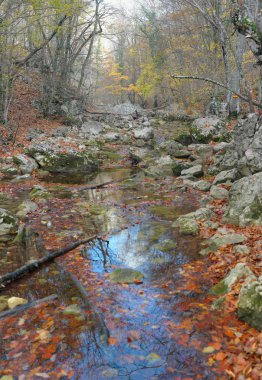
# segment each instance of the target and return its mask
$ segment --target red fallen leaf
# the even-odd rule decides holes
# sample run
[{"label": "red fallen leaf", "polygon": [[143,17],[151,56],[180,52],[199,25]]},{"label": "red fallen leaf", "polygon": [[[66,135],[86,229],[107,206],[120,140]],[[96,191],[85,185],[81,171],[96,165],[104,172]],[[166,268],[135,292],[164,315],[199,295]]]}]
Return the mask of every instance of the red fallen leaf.
[{"label": "red fallen leaf", "polygon": [[42,359],[47,359],[47,360],[51,359],[52,355],[53,354],[49,352],[45,352],[42,356]]},{"label": "red fallen leaf", "polygon": [[223,352],[218,352],[215,356],[214,354],[214,359],[218,361],[222,361],[227,357],[227,353]]},{"label": "red fallen leaf", "polygon": [[133,339],[131,337],[127,337],[127,339],[128,343],[134,342],[133,341]]},{"label": "red fallen leaf", "polygon": [[111,345],[116,345],[117,341],[117,339],[115,338],[109,337],[108,340],[108,344]]},{"label": "red fallen leaf", "polygon": [[136,279],[135,278],[134,283],[138,285],[143,283],[143,281],[138,279]]},{"label": "red fallen leaf", "polygon": [[167,372],[170,373],[174,373],[175,371],[175,369],[171,367],[167,367]]}]

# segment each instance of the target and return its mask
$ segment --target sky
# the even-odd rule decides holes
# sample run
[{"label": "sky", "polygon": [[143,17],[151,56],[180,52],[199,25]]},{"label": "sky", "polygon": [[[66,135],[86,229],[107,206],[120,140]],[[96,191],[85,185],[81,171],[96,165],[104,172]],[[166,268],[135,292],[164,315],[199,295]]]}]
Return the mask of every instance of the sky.
[{"label": "sky", "polygon": [[137,0],[107,0],[107,3],[113,5],[111,6],[120,7],[124,9],[131,10],[132,10],[138,2]]}]

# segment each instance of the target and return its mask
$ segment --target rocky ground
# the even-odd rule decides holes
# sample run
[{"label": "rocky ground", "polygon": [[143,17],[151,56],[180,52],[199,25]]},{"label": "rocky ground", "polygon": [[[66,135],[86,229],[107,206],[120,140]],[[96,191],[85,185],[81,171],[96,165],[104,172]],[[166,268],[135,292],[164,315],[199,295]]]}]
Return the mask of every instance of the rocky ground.
[{"label": "rocky ground", "polygon": [[[49,190],[33,183],[37,179],[52,176],[90,175],[104,167],[136,167],[143,172],[145,176],[155,181],[165,178],[172,179],[171,187],[182,193],[191,192],[198,194],[201,206],[197,211],[180,216],[173,224],[185,236],[201,236],[204,240],[200,254],[204,257],[208,256],[211,263],[208,272],[214,285],[210,291],[214,296],[211,307],[217,310],[224,308],[236,313],[240,319],[259,331],[262,331],[262,237],[262,122],[258,114],[251,114],[233,125],[222,118],[210,115],[190,121],[187,117],[174,121],[175,115],[162,111],[147,112],[125,105],[108,113],[84,114],[79,111],[77,103],[72,102],[63,106],[63,110],[68,126],[64,123],[48,129],[29,127],[21,140],[18,135],[15,145],[0,157],[0,171],[2,180],[8,180],[10,184],[25,186],[31,189],[32,200],[23,202],[12,211],[0,208],[0,241],[5,242],[14,238],[20,231],[19,226],[38,208],[37,199],[48,197]],[[249,337],[252,341],[252,346],[243,359],[242,368],[250,360],[254,361],[252,375],[242,378],[260,379],[262,369],[258,359],[261,355],[262,337],[258,332],[256,337]],[[24,300],[10,299],[1,301],[11,309]],[[6,186],[0,194],[3,205],[10,195]],[[189,269],[187,276],[194,276],[194,268]]]}]

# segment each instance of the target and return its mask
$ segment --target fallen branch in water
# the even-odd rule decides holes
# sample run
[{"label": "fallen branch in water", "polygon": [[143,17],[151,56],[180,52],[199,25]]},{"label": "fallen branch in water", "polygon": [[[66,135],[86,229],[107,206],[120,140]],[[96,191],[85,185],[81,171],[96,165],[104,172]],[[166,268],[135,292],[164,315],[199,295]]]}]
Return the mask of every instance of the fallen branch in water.
[{"label": "fallen branch in water", "polygon": [[[103,188],[109,185],[120,183],[130,179],[132,179],[136,177],[136,174],[134,174],[134,175],[117,180],[113,180],[105,182],[100,184],[81,187],[80,187],[75,190],[93,190]],[[73,188],[74,190],[76,189],[74,188]]]},{"label": "fallen branch in water", "polygon": [[17,307],[11,310],[7,310],[1,313],[0,314],[0,319],[11,316],[19,314],[19,313],[29,309],[32,308],[36,307],[44,303],[47,303],[55,300],[59,297],[55,294],[54,294],[47,297],[37,300],[31,302]]},{"label": "fallen branch in water", "polygon": [[86,244],[97,239],[97,235],[93,235],[95,236],[90,237],[87,239],[72,243],[66,247],[61,249],[57,251],[52,252],[41,258],[37,260],[32,261],[16,270],[0,277],[0,285],[4,285],[4,284],[12,282],[25,275],[31,272],[38,270],[40,266],[54,260],[54,259],[67,253],[77,248],[82,245]]}]

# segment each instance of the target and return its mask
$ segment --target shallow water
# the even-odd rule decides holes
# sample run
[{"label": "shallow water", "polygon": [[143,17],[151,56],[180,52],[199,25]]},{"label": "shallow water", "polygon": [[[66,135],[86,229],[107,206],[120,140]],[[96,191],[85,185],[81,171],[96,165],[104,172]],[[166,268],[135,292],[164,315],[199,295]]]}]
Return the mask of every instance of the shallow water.
[{"label": "shallow water", "polygon": [[[212,379],[217,378],[210,371],[200,350],[185,342],[204,339],[203,332],[193,331],[190,336],[184,331],[174,333],[173,327],[178,324],[185,318],[196,318],[195,311],[185,310],[185,304],[193,298],[200,303],[206,291],[204,287],[198,292],[183,290],[182,266],[199,258],[200,239],[181,236],[171,224],[178,215],[192,211],[196,208],[196,200],[190,195],[176,196],[164,191],[160,192],[157,183],[145,183],[139,175],[137,180],[128,181],[118,188],[109,188],[98,190],[81,190],[73,196],[82,202],[89,202],[95,210],[92,215],[92,220],[106,236],[104,244],[100,241],[81,250],[78,255],[70,254],[59,260],[59,266],[52,264],[8,287],[2,294],[21,296],[31,300],[42,298],[54,293],[58,295],[60,305],[69,305],[76,302],[81,306],[85,318],[76,324],[64,317],[58,305],[48,305],[43,313],[37,314],[32,320],[32,313],[26,316],[26,325],[24,329],[29,331],[44,328],[46,319],[53,318],[54,329],[53,333],[60,338],[60,349],[53,354],[47,364],[40,354],[41,350],[37,345],[34,352],[36,360],[29,367],[25,362],[31,360],[22,354],[18,357],[11,355],[8,344],[14,340],[23,346],[16,319],[12,321],[14,325],[9,332],[1,351],[1,370],[14,366],[14,361],[25,361],[17,365],[17,375],[25,374],[25,378],[31,378],[30,371],[35,366],[44,366],[46,371],[57,370],[62,367],[67,368],[66,372],[72,371],[71,379],[130,379],[134,380],[147,379]],[[44,255],[45,251],[31,243],[19,251],[14,247],[6,247],[2,249],[2,260],[9,259],[3,264],[2,269],[18,267],[36,255]],[[142,284],[121,285],[112,283],[108,275],[117,268],[131,268],[141,271],[145,276]],[[125,177],[129,172],[125,170],[102,172],[89,183],[100,183]],[[84,286],[88,296],[88,302],[81,294],[68,274],[70,269]],[[90,223],[90,217],[85,217],[79,223],[83,228]],[[28,351],[35,345],[29,338],[26,342]],[[175,212],[165,213],[167,205]],[[65,179],[64,183],[76,183],[76,180],[69,181]],[[5,337],[4,330],[1,337]],[[61,270],[61,266],[67,270]]]}]

